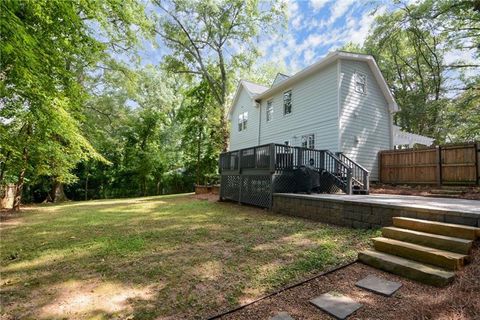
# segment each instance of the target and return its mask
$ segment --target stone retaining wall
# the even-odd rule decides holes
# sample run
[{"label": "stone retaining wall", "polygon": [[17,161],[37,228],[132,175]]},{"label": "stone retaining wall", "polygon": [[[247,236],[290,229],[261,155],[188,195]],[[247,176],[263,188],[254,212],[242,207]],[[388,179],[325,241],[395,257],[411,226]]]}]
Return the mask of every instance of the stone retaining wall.
[{"label": "stone retaining wall", "polygon": [[273,211],[278,213],[307,218],[314,220],[348,227],[369,229],[392,225],[392,217],[398,216],[414,218],[451,223],[461,224],[480,227],[480,217],[468,213],[405,207],[365,203],[351,202],[343,200],[338,200],[306,197],[301,195],[285,194],[275,194],[273,197]]}]

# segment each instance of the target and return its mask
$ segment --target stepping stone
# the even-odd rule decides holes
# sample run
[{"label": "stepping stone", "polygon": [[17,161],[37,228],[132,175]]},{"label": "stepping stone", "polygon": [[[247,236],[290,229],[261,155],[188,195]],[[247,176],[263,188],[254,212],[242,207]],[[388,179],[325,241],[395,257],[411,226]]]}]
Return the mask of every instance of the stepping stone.
[{"label": "stepping stone", "polygon": [[352,314],[357,310],[363,305],[348,297],[335,292],[332,292],[323,294],[316,298],[310,300],[310,304],[311,303],[327,313],[333,316],[338,319],[345,319]]},{"label": "stepping stone", "polygon": [[359,287],[373,292],[379,294],[386,296],[390,296],[394,294],[402,285],[401,283],[389,281],[375,276],[374,275],[370,275],[362,279],[355,284],[355,285]]},{"label": "stepping stone", "polygon": [[270,320],[295,320],[286,312],[281,312],[279,313],[273,317],[270,318]]}]

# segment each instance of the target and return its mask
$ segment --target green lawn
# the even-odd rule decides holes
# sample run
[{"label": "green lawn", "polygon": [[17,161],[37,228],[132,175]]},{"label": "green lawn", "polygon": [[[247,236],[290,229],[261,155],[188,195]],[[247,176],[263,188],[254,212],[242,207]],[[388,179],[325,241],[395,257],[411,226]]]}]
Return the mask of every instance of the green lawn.
[{"label": "green lawn", "polygon": [[202,318],[247,302],[277,288],[322,271],[355,259],[357,250],[365,246],[374,232],[335,227],[298,218],[278,215],[252,207],[194,199],[191,195],[180,195],[116,200],[104,200],[29,207],[17,217],[1,221],[1,319],[31,318],[108,319],[112,318],[155,319]]}]

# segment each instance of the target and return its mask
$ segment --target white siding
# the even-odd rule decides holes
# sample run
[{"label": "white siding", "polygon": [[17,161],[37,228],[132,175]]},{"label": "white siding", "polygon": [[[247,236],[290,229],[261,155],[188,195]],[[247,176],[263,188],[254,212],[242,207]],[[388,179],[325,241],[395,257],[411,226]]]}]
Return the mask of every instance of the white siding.
[{"label": "white siding", "polygon": [[[259,118],[259,108],[253,106],[252,100],[246,90],[242,87],[236,103],[233,107],[232,115],[230,121],[230,143],[229,150],[235,150],[250,147],[258,144]],[[248,117],[247,128],[246,130],[238,131],[238,120],[239,114],[244,112],[248,110]]]},{"label": "white siding", "polygon": [[[261,106],[261,121],[260,144],[275,143],[283,143],[288,140],[292,145],[299,146],[301,142],[302,135],[315,134],[315,148],[320,149],[329,149],[336,152],[338,148],[338,130],[337,83],[337,68],[336,64],[332,64],[324,69],[294,84],[292,87],[275,94],[270,98],[262,99]],[[283,92],[290,90],[292,90],[292,114],[283,115]],[[271,98],[273,102],[273,117],[271,121],[266,122],[266,104]]]},{"label": "white siding", "polygon": [[[367,63],[347,60],[341,60],[340,91],[340,141],[341,151],[349,157],[356,161],[370,171],[370,180],[374,181],[378,181],[378,151],[391,148],[391,120],[387,103]],[[354,72],[360,72],[366,74],[367,78],[367,93],[364,95],[355,91],[354,76]]]}]

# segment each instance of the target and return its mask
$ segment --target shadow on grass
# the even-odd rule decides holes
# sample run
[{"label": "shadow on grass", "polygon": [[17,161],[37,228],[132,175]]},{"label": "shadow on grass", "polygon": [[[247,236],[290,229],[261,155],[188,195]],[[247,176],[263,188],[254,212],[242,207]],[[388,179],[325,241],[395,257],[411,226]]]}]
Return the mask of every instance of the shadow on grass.
[{"label": "shadow on grass", "polygon": [[202,317],[250,300],[273,289],[308,275],[353,259],[356,249],[366,244],[372,233],[330,226],[301,219],[276,215],[259,209],[227,203],[217,203],[195,200],[187,195],[134,199],[108,200],[40,207],[23,215],[23,223],[2,232],[2,258],[1,262],[3,307],[6,313],[16,317],[51,317],[86,318],[102,315],[106,317],[135,315],[135,319],[151,319],[159,317],[192,318]]}]

